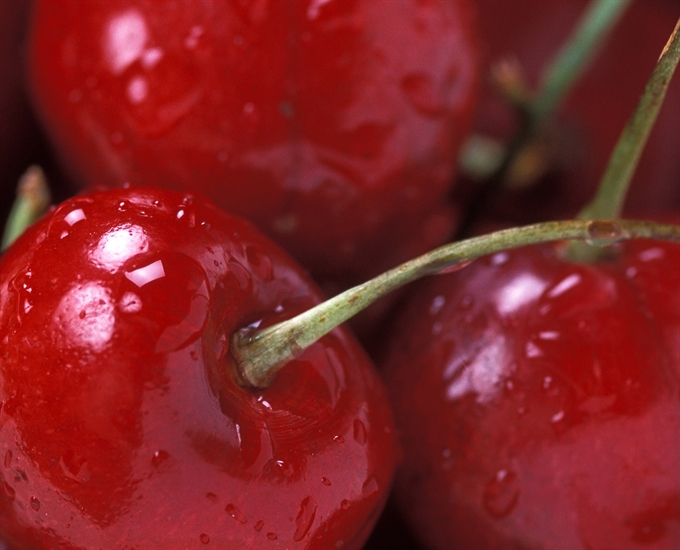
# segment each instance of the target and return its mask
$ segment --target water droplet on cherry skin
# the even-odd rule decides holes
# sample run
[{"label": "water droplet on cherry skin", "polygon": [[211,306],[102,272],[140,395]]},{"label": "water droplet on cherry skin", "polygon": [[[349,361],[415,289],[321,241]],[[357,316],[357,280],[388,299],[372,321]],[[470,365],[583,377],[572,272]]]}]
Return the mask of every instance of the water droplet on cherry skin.
[{"label": "water droplet on cherry skin", "polygon": [[170,457],[169,453],[163,450],[157,450],[152,454],[151,462],[152,466],[156,469],[160,468]]},{"label": "water droplet on cherry skin", "polygon": [[362,494],[363,498],[369,498],[377,494],[379,490],[379,486],[374,476],[371,476],[366,480],[362,486]]},{"label": "water droplet on cherry skin", "polygon": [[483,508],[493,518],[500,519],[509,516],[516,507],[519,499],[520,493],[517,474],[509,470],[502,469],[497,472],[492,480],[485,487],[482,499]]},{"label": "water droplet on cherry skin", "polygon": [[30,504],[32,509],[39,512],[41,504],[39,500],[35,497],[31,497],[30,500]]},{"label": "water droplet on cherry skin", "polygon": [[354,439],[361,445],[365,445],[367,440],[367,430],[365,424],[359,419],[355,419],[353,426],[353,431]]},{"label": "water droplet on cherry skin", "polygon": [[295,520],[296,529],[292,539],[296,542],[300,542],[307,534],[310,530],[316,516],[317,504],[313,497],[307,496],[301,503],[298,513]]},{"label": "water droplet on cherry skin", "polygon": [[225,509],[226,513],[234,519],[241,524],[246,524],[248,520],[244,514],[233,504],[228,504]]}]

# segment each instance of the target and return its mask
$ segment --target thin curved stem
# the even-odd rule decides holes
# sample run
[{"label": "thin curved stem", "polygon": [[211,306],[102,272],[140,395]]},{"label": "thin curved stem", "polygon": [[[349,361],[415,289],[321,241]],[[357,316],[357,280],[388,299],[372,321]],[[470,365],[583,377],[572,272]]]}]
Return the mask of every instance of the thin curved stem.
[{"label": "thin curved stem", "polygon": [[625,127],[613,151],[595,197],[578,216],[583,219],[592,218],[616,218],[620,216],[628,189],[639,160],[662,105],[670,82],[680,59],[680,19],[679,19],[655,67],[637,106]]},{"label": "thin curved stem", "polygon": [[291,319],[265,329],[255,331],[245,330],[235,334],[232,340],[231,351],[237,366],[238,374],[245,384],[257,388],[266,387],[281,367],[289,360],[300,354],[304,349],[387,293],[424,276],[440,273],[459,268],[479,257],[501,251],[528,245],[570,239],[579,239],[596,246],[607,245],[634,238],[650,238],[680,242],[680,226],[665,225],[647,222],[625,220],[615,221],[581,220],[542,223],[505,230],[447,245],[403,264],[367,282],[346,291]]}]

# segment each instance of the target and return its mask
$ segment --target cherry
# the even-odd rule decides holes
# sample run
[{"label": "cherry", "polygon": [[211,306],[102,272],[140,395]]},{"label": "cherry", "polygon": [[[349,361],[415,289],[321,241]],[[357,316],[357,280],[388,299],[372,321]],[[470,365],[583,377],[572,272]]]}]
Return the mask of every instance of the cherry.
[{"label": "cherry", "polygon": [[72,0],[61,2],[37,1],[33,23],[30,68],[36,104],[64,161],[81,182],[118,186],[125,182],[203,192],[224,208],[254,221],[265,233],[283,245],[320,279],[331,279],[338,288],[357,282],[446,241],[456,220],[456,210],[446,199],[456,164],[456,152],[470,125],[477,84],[477,46],[472,9],[468,0],[376,2],[372,0],[243,2],[228,0],[207,3],[185,0],[171,4],[130,0],[112,3]]},{"label": "cherry", "polygon": [[386,357],[387,380],[406,455],[397,481],[396,495],[418,535],[432,548],[521,549],[556,548],[676,548],[680,543],[680,358],[680,246],[653,241],[633,241],[613,247],[610,258],[589,265],[567,261],[556,246],[537,246],[498,253],[477,261],[463,270],[425,282],[414,291],[400,315]]},{"label": "cherry", "polygon": [[237,384],[230,346],[234,332],[244,327],[267,326],[319,303],[321,295],[299,267],[249,223],[224,213],[200,198],[168,191],[137,188],[100,192],[68,200],[26,231],[0,259],[0,535],[17,548],[253,548],[358,549],[363,545],[387,497],[397,455],[390,411],[382,384],[362,350],[345,329],[335,329],[284,366],[267,389],[256,390]]}]

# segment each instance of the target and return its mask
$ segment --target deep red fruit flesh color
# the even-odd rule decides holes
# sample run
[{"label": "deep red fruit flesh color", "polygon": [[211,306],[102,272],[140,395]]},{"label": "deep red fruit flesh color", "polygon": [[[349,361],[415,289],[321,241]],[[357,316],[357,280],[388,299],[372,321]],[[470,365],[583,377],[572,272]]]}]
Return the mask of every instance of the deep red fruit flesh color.
[{"label": "deep red fruit flesh color", "polygon": [[455,170],[457,151],[469,128],[478,80],[476,33],[469,0],[337,0],[179,1],[175,2],[68,0],[36,2],[31,44],[30,70],[36,103],[57,148],[74,175],[82,182],[118,186],[125,182],[202,192],[228,211],[245,216],[283,246],[317,276],[358,282],[447,241],[457,215],[446,199]]},{"label": "deep red fruit flesh color", "polygon": [[360,549],[386,500],[395,465],[396,450],[391,415],[382,384],[362,350],[345,330],[335,330],[282,369],[269,389],[258,391],[239,388],[230,372],[229,342],[234,331],[246,325],[274,323],[317,304],[322,297],[298,266],[247,222],[228,215],[198,198],[162,190],[124,189],[74,198],[64,203],[26,232],[0,260],[0,537],[22,550],[63,548],[89,550],[97,548],[228,549]]},{"label": "deep red fruit flesh color", "polygon": [[613,257],[588,266],[564,261],[554,247],[526,248],[478,260],[463,270],[420,285],[399,320],[387,361],[388,383],[407,458],[396,483],[397,496],[420,537],[435,549],[587,549],[668,550],[680,547],[680,245],[638,240],[612,249]]}]

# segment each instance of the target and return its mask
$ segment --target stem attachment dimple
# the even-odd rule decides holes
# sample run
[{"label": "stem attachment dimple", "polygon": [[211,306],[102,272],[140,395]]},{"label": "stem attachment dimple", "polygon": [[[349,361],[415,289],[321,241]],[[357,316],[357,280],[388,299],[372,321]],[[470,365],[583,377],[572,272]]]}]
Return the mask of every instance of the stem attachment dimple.
[{"label": "stem attachment dimple", "polygon": [[623,220],[571,220],[542,223],[505,230],[443,246],[380,275],[372,280],[352,288],[291,319],[261,330],[246,330],[235,333],[232,339],[231,352],[236,364],[239,379],[247,386],[254,388],[266,388],[284,364],[301,353],[304,349],[387,293],[424,276],[445,272],[480,257],[501,251],[529,245],[569,239],[578,239],[595,246],[606,246],[625,240],[637,238],[650,238],[680,243],[680,226],[658,224],[651,222]]}]

